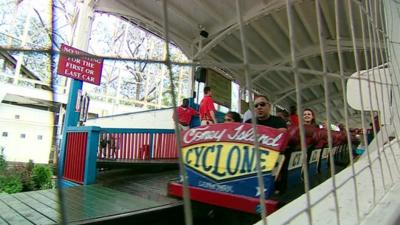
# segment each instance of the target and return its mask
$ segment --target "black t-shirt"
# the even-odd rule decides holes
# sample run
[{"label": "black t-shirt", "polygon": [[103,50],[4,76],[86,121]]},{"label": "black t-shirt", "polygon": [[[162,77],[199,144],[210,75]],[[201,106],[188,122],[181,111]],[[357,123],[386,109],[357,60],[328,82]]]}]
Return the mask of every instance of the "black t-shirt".
[{"label": "black t-shirt", "polygon": [[[258,125],[262,125],[278,129],[279,128],[287,128],[286,122],[282,119],[282,118],[271,115],[265,120],[261,120],[257,119],[257,123]],[[246,123],[251,123],[251,119],[247,120],[246,119]]]}]

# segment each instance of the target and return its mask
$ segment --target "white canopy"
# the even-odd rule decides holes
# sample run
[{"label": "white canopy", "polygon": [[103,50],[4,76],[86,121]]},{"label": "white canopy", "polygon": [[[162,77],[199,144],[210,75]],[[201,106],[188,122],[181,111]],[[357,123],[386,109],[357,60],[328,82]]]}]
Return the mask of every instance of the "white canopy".
[{"label": "white canopy", "polygon": [[[381,35],[372,32],[378,30],[366,24],[372,20],[361,13],[360,7],[352,1],[351,13],[346,1],[339,1],[338,12],[339,24],[335,18],[335,0],[320,0],[322,46],[320,43],[316,1],[306,0],[295,0],[290,14],[294,26],[293,38],[301,88],[301,97],[305,107],[311,107],[320,119],[324,119],[326,115],[325,94],[323,77],[328,75],[328,88],[332,122],[343,122],[344,115],[343,102],[343,93],[341,84],[337,42],[337,26],[340,32],[340,46],[343,58],[342,72],[347,77],[357,71],[354,52],[355,48],[359,59],[359,70],[367,69],[381,64],[387,60],[379,55],[371,60],[371,47],[378,51],[383,39]],[[167,0],[169,37],[190,59],[203,65],[217,66],[228,74],[243,87],[245,86],[245,73],[242,65],[244,61],[241,42],[237,12],[236,1],[232,0]],[[294,75],[292,67],[286,0],[247,0],[241,2],[241,14],[243,19],[250,74],[254,90],[269,96],[272,101],[288,108],[292,105],[296,105],[296,92]],[[162,37],[164,32],[163,1],[159,0],[99,0],[94,4],[95,11],[109,13],[129,21]],[[353,124],[358,123],[360,114],[350,109],[350,114]],[[355,37],[354,46],[351,34],[351,15],[353,19]],[[374,21],[379,28],[383,25],[379,13]],[[201,30],[206,32],[201,36]]]}]

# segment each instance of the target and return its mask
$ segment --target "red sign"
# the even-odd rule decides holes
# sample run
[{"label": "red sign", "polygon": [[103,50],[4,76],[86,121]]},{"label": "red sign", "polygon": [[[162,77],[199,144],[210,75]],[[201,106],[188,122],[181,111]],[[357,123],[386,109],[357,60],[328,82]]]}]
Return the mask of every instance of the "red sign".
[{"label": "red sign", "polygon": [[60,51],[60,55],[57,73],[60,75],[68,77],[97,85],[100,85],[102,69],[103,67],[103,59],[91,57],[91,55],[85,52],[75,48],[62,44]]}]

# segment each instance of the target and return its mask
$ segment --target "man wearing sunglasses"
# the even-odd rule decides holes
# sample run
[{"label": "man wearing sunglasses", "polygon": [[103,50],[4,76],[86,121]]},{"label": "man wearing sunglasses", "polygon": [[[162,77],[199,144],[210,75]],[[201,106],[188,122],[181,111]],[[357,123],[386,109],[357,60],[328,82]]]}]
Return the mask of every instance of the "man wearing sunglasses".
[{"label": "man wearing sunglasses", "polygon": [[[256,117],[256,122],[258,125],[262,125],[267,126],[278,129],[279,130],[285,131],[287,130],[287,126],[285,121],[279,117],[274,116],[270,115],[271,109],[271,105],[269,102],[268,98],[265,96],[257,96],[254,101],[254,106]],[[251,119],[247,119],[246,123],[252,123]]]}]

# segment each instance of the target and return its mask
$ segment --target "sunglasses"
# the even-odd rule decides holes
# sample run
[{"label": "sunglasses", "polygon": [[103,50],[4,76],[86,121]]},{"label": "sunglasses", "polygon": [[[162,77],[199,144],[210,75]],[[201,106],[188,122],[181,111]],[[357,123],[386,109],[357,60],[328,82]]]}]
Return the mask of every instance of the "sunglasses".
[{"label": "sunglasses", "polygon": [[266,106],[267,103],[265,102],[261,102],[254,105],[255,109],[256,108],[259,106],[263,107]]}]

